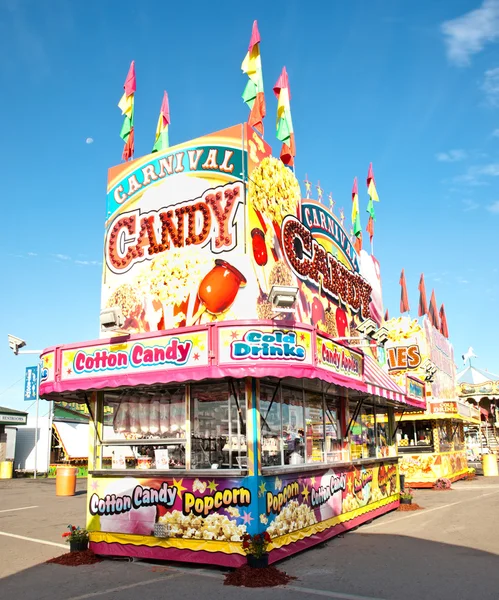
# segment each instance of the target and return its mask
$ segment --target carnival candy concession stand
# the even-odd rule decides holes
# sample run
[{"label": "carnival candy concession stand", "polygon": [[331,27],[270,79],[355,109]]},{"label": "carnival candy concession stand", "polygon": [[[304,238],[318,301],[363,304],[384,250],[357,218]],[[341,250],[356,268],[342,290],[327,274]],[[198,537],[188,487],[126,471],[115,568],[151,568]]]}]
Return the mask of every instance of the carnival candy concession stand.
[{"label": "carnival candy concession stand", "polygon": [[[270,147],[245,123],[114,167],[109,173],[102,298],[102,309],[119,306],[125,319],[120,331],[103,339],[50,348],[43,352],[42,398],[85,402],[92,418],[87,507],[91,546],[96,553],[238,566],[245,561],[241,535],[266,531],[271,535],[270,563],[327,539],[399,506],[394,420],[395,411],[424,408],[424,399],[413,397],[393,381],[381,367],[382,348],[372,339],[351,347],[347,343],[369,318],[379,328],[383,312],[378,261],[364,251],[357,255],[341,222],[319,202],[302,198],[295,174],[271,154]],[[112,418],[112,436],[104,425],[103,417]]]},{"label": "carnival candy concession stand", "polygon": [[389,372],[396,382],[401,383],[401,377],[406,379],[408,393],[427,400],[426,409],[409,413],[402,411],[397,413],[396,437],[399,455],[399,468],[410,487],[432,487],[437,479],[444,477],[454,481],[466,476],[468,469],[465,436],[465,427],[481,423],[478,410],[459,400],[456,393],[456,375],[452,345],[435,327],[427,316],[419,321],[405,316],[385,322],[389,338],[385,346]]}]

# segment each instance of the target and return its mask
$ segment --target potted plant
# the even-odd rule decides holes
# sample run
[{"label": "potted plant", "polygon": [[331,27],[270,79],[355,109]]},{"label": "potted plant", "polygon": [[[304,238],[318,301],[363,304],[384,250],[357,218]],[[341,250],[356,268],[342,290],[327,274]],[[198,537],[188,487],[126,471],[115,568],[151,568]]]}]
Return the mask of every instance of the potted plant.
[{"label": "potted plant", "polygon": [[451,483],[450,479],[443,477],[437,479],[434,485],[434,489],[439,490],[450,490],[451,488]]},{"label": "potted plant", "polygon": [[465,479],[469,481],[476,479],[476,470],[473,468],[468,468]]},{"label": "potted plant", "polygon": [[263,568],[268,566],[268,557],[267,548],[271,541],[270,535],[265,531],[264,533],[251,535],[246,533],[243,538],[242,546],[247,556],[247,562],[250,567],[255,568]]},{"label": "potted plant", "polygon": [[412,490],[410,488],[406,488],[400,491],[400,504],[412,504],[413,494],[412,495]]},{"label": "potted plant", "polygon": [[88,549],[89,535],[88,531],[77,526],[73,525],[68,525],[67,527],[69,531],[63,533],[62,536],[70,545],[70,552],[84,551]]}]

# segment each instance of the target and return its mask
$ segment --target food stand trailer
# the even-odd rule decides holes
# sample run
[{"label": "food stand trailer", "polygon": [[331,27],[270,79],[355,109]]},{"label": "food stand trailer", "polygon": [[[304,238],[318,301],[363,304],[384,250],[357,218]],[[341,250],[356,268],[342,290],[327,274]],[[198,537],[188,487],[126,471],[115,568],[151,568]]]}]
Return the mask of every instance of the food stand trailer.
[{"label": "food stand trailer", "polygon": [[[92,423],[87,506],[91,548],[98,554],[199,562],[237,567],[246,561],[240,538],[246,533],[268,532],[272,539],[268,561],[272,563],[398,507],[399,488],[394,430],[394,411],[421,409],[425,401],[410,396],[385,373],[377,359],[382,350],[372,339],[351,347],[346,343],[369,318],[379,327],[382,310],[379,266],[373,256],[355,251],[341,221],[321,203],[302,196],[294,173],[271,155],[270,147],[245,123],[123,164],[110,169],[104,259],[102,310],[119,306],[125,318],[119,332],[99,340],[49,348],[44,352],[40,393],[43,398],[87,404]],[[113,422],[113,439],[105,437],[104,415]]]}]

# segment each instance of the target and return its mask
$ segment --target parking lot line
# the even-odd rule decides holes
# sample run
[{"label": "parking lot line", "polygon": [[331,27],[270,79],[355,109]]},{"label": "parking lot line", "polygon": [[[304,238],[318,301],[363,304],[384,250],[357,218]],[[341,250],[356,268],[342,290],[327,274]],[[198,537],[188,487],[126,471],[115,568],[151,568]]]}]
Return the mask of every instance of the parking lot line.
[{"label": "parking lot line", "polygon": [[37,504],[33,506],[21,507],[9,509],[6,509],[0,510],[0,513],[10,512],[24,510],[36,508],[38,508]]},{"label": "parking lot line", "polygon": [[307,588],[298,586],[286,585],[284,589],[287,591],[291,591],[309,595],[315,595],[329,598],[333,598],[339,600],[383,600],[383,599],[367,596],[336,592],[311,588]]},{"label": "parking lot line", "polygon": [[0,536],[10,537],[26,541],[34,542],[47,545],[63,548],[67,549],[68,546],[64,544],[52,542],[35,538],[28,537],[10,533],[0,531]]},{"label": "parking lot line", "polygon": [[137,587],[144,586],[155,583],[182,576],[184,573],[174,573],[161,577],[148,580],[137,582],[117,587],[107,589],[67,598],[67,600],[84,600],[108,594],[119,592]]},{"label": "parking lot line", "polygon": [[455,502],[416,512],[411,512],[411,514],[401,517],[388,520],[381,520],[372,524],[362,526],[361,532],[374,528],[382,526],[387,526],[400,521],[420,516],[425,516],[430,513],[436,511],[451,507],[456,505],[463,504],[470,502],[475,502],[480,499],[489,496],[498,494],[499,491],[495,491],[487,494],[481,494],[468,499]]}]

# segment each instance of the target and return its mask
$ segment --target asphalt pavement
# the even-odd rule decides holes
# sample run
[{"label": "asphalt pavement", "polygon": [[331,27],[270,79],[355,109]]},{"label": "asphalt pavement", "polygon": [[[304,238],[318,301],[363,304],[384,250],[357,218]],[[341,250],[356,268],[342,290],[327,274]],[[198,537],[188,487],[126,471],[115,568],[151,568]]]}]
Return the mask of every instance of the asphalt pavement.
[{"label": "asphalt pavement", "polygon": [[331,598],[343,600],[419,600],[430,597],[440,600],[498,600],[499,593],[499,478],[480,477],[472,482],[457,482],[450,491],[419,490],[415,492],[415,501],[425,509],[413,512],[393,512],[340,537],[281,562],[277,566],[298,578],[286,587],[267,589],[234,588],[222,585],[226,571],[215,568],[189,566],[170,563],[154,564],[141,561],[107,560],[92,566],[74,567],[44,564],[47,559],[68,551],[60,536],[68,523],[83,524],[85,509],[84,481],[78,481],[78,495],[67,498],[56,498],[54,481],[47,480],[0,480],[0,599],[47,600],[133,600],[144,597],[148,600],[214,598],[218,600],[256,598],[277,600],[299,598]]}]

